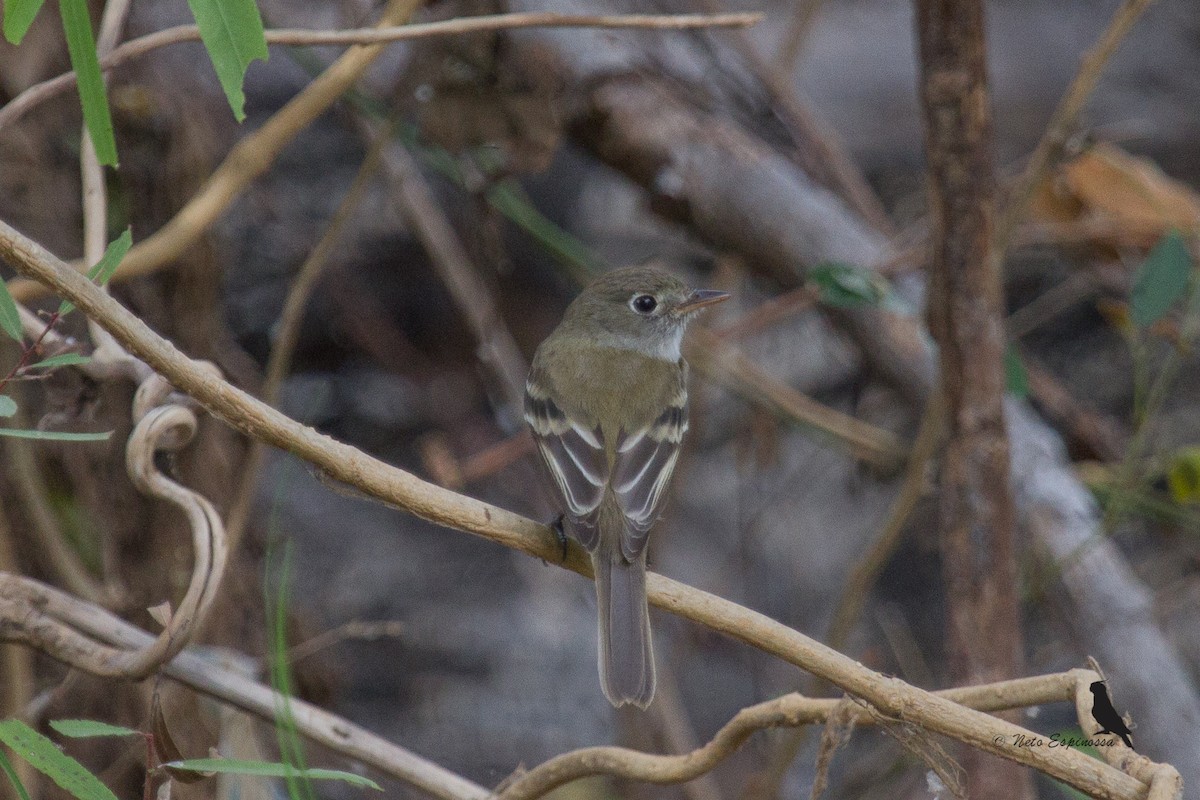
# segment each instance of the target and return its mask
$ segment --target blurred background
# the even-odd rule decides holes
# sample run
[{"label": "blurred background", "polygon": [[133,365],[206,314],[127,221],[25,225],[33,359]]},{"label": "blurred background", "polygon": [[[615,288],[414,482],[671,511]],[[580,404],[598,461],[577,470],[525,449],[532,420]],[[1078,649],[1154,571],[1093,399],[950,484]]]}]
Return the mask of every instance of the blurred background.
[{"label": "blurred background", "polygon": [[[153,274],[114,285],[114,295],[191,356],[214,360],[233,382],[258,393],[290,286],[348,194],[358,193],[307,305],[278,405],[288,414],[416,474],[541,521],[553,516],[503,379],[518,370],[485,342],[426,246],[410,191],[425,188],[497,314],[489,323],[525,363],[590,273],[651,260],[702,286],[734,293],[699,323],[781,383],[910,444],[923,409],[878,373],[807,288],[772,265],[703,235],[702,209],[672,206],[671,172],[647,176],[613,144],[619,114],[601,115],[598,91],[652,82],[668,89],[676,106],[738,129],[781,162],[841,165],[811,143],[833,146],[876,198],[858,206],[892,257],[853,267],[884,269],[898,301],[920,313],[926,197],[913,6],[896,0],[807,0],[750,5],[727,10],[764,10],[765,20],[748,31],[531,31],[437,38],[389,47],[349,98],[304,130],[195,247]],[[263,593],[279,598],[282,564],[297,693],[486,786],[571,748],[616,742],[673,753],[697,746],[742,707],[792,691],[830,693],[795,668],[666,613],[652,612],[660,670],[660,694],[648,712],[613,712],[598,690],[593,587],[572,573],[329,487],[302,461],[271,451],[257,476],[247,529],[205,642],[243,652],[254,675],[272,644]],[[1127,303],[1136,272],[1167,229],[1200,227],[1200,10],[1190,0],[1161,0],[1146,13],[1106,69],[1063,161],[1040,187],[1029,220],[1016,231],[1005,273],[1006,302],[1030,406],[1051,448],[1065,445],[1072,474],[1094,491],[1104,534],[1143,600],[1136,621],[1083,625],[1091,598],[1060,582],[1060,568],[1023,532],[1019,552],[1028,675],[1069,669],[1105,652],[1124,624],[1155,627],[1169,644],[1173,681],[1192,695],[1122,694],[1121,674],[1110,674],[1116,707],[1144,720],[1149,705],[1193,709],[1200,658],[1200,493],[1189,492],[1185,465],[1200,463],[1200,371],[1188,338],[1196,315],[1180,307],[1146,335],[1131,335]],[[652,569],[756,609],[823,642],[848,591],[868,594],[840,649],[869,666],[928,689],[954,685],[944,661],[944,600],[938,556],[933,470],[899,544],[872,586],[848,588],[848,577],[879,535],[901,483],[898,470],[860,459],[845,443],[701,372],[693,371],[692,432],[651,550]],[[55,582],[54,566],[24,530],[42,508],[99,582],[118,588],[114,610],[150,629],[146,608],[177,592],[190,567],[182,520],[136,494],[120,463],[133,386],[61,370],[19,387],[35,422],[118,431],[107,445],[3,445],[0,486],[18,571]],[[247,122],[237,126],[200,44],[161,48],[112,72],[110,88],[122,165],[109,175],[110,229],[143,239],[172,217],[240,138],[256,130],[341,51],[275,48],[247,73]],[[1002,182],[1019,172],[1081,61],[1118,4],[1110,0],[998,0],[986,5],[996,164]],[[67,92],[0,130],[0,216],[64,259],[81,256],[78,97]],[[672,788],[585,781],[560,789],[557,798],[696,798],[808,797],[820,733],[761,732],[703,781]],[[827,797],[930,797],[924,764],[877,730],[862,730],[834,759]],[[84,677],[38,655],[35,672],[42,719],[88,717],[135,725],[144,722],[146,689]],[[198,442],[169,466],[226,512],[247,480],[247,442],[209,419]],[[0,43],[0,101],[69,68],[55,14],[44,13],[20,48]],[[267,27],[334,28],[371,25],[379,10],[369,2],[261,2]],[[1200,719],[1168,712],[1148,735],[1147,754],[1200,778]],[[176,689],[182,740],[199,754],[230,734],[222,714]],[[133,2],[125,39],[190,20],[184,2]],[[554,4],[553,11],[713,12],[716,0]],[[137,759],[112,744],[95,747],[88,765],[139,786]],[[419,20],[529,9],[468,1],[429,3]],[[1030,709],[1020,723],[1048,735],[1077,725],[1067,706]],[[1173,378],[1149,414],[1139,392],[1165,368]],[[246,725],[238,747],[273,749],[270,729]],[[645,121],[654,148],[687,143]],[[1040,778],[1042,798],[1075,796]],[[321,786],[322,797],[349,797],[356,789]],[[1143,443],[1138,459],[1125,458],[1131,436]],[[419,796],[392,782],[387,797]],[[345,766],[313,747],[312,761]]]}]

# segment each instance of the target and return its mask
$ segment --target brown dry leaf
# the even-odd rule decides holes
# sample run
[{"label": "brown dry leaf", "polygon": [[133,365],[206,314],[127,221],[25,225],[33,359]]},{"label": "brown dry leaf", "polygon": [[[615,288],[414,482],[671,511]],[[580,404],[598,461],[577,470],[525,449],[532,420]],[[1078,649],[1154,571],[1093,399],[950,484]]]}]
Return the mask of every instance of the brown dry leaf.
[{"label": "brown dry leaf", "polygon": [[1112,144],[1100,143],[1062,165],[1056,173],[1038,188],[1032,206],[1033,217],[1042,221],[1065,222],[1102,219],[1112,223],[1112,229],[1122,243],[1148,247],[1171,229],[1194,230],[1200,228],[1200,195],[1166,175],[1149,159],[1132,155]]}]

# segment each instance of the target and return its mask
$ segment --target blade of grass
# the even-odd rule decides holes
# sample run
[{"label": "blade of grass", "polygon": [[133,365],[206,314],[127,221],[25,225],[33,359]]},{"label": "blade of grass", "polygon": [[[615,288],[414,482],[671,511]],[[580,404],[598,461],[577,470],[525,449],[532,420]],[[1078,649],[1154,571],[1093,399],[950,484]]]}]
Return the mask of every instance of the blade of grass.
[{"label": "blade of grass", "polygon": [[30,439],[48,441],[83,442],[105,441],[112,436],[113,431],[92,433],[52,431],[47,431],[27,429],[0,428],[0,436],[6,436],[12,438]]},{"label": "blade of grass", "polygon": [[71,63],[77,75],[79,92],[85,124],[93,143],[100,165],[117,166],[117,155],[112,123],[105,86],[99,65],[94,37],[86,0],[60,0],[60,10]]},{"label": "blade of grass", "polygon": [[382,791],[382,787],[368,778],[344,771],[319,768],[309,768],[300,770],[286,763],[281,763],[214,758],[168,762],[164,767],[171,770],[181,770],[202,773],[216,773],[270,777],[301,777],[313,780],[338,780],[354,786]]},{"label": "blade of grass", "polygon": [[27,366],[25,369],[42,369],[65,366],[71,366],[87,364],[91,361],[91,357],[76,353],[62,353]]},{"label": "blade of grass", "polygon": [[61,735],[71,738],[81,738],[140,735],[139,731],[98,721],[79,719],[57,720],[49,722],[50,727]]},{"label": "blade of grass", "polygon": [[0,750],[0,770],[7,776],[15,791],[19,800],[30,800],[30,797],[25,788],[12,764],[4,753]]}]

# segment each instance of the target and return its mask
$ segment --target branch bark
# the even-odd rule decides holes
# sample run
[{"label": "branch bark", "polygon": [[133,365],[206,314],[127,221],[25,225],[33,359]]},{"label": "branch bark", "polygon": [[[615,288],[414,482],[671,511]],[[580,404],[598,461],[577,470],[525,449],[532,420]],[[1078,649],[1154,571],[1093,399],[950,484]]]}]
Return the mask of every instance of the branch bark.
[{"label": "branch bark", "polygon": [[[924,121],[933,238],[928,307],[930,330],[939,348],[941,393],[946,413],[947,435],[940,478],[939,535],[946,591],[949,662],[956,682],[983,683],[1019,675],[1023,662],[1008,443],[1003,411],[1005,330],[1002,279],[993,248],[996,201],[982,0],[916,0],[916,11],[920,56],[920,91]],[[1016,766],[970,750],[964,756],[967,796],[979,798],[1033,797],[1031,775]]]}]

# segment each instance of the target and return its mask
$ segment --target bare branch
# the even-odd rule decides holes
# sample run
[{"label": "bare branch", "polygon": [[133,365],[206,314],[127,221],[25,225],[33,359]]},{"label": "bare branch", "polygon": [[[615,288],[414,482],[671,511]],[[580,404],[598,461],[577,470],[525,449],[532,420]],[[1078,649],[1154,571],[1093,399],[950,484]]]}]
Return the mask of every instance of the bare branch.
[{"label": "bare branch", "polygon": [[[268,44],[303,46],[380,44],[441,36],[534,27],[569,28],[581,27],[596,28],[663,30],[720,27],[747,27],[757,24],[764,16],[758,13],[655,15],[639,14],[590,15],[525,12],[461,18],[442,21],[398,26],[392,25],[371,29],[331,30],[274,29],[264,32]],[[193,25],[181,25],[143,36],[125,43],[100,60],[101,69],[107,71],[162,47],[200,39],[199,28]],[[76,73],[68,72],[29,87],[0,109],[0,131],[37,105],[68,90],[76,84]]]}]

